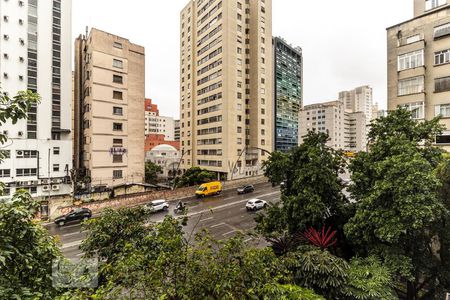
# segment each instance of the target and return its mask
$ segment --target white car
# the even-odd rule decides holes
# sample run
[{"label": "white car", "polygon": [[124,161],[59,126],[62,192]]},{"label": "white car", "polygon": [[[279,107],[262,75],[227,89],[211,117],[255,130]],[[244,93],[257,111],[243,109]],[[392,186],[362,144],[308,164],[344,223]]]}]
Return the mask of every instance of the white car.
[{"label": "white car", "polygon": [[246,204],[246,208],[248,211],[252,210],[254,211],[265,208],[267,206],[267,202],[263,200],[257,199],[250,199]]},{"label": "white car", "polygon": [[152,212],[168,211],[169,207],[169,205],[166,200],[160,199],[162,200],[155,200],[150,203],[146,205],[147,210],[148,209]]}]

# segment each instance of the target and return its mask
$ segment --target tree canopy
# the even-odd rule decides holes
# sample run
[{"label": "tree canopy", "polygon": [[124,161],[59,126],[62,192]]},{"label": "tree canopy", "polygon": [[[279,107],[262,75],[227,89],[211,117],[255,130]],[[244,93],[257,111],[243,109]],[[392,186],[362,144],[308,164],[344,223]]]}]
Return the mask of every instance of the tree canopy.
[{"label": "tree canopy", "polygon": [[212,181],[217,179],[217,175],[213,172],[208,171],[199,167],[193,167],[189,169],[180,177],[176,177],[176,186],[179,187],[186,187],[193,186]]}]

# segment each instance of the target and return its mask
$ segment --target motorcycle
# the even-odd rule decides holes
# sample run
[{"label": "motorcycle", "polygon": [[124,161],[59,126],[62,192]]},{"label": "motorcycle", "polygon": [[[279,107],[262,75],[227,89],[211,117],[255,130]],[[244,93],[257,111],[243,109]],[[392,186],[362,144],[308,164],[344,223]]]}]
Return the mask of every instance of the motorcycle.
[{"label": "motorcycle", "polygon": [[185,205],[179,206],[178,204],[178,206],[174,208],[174,214],[184,214],[186,210],[186,206]]}]

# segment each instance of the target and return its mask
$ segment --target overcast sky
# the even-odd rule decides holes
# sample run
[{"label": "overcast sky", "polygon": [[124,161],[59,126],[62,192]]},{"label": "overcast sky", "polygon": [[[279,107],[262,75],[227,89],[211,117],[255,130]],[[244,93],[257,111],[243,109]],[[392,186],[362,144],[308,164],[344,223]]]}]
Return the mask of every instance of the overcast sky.
[{"label": "overcast sky", "polygon": [[[304,60],[304,104],[336,99],[339,91],[348,90],[360,85],[368,84],[374,88],[374,102],[379,102],[380,106],[386,107],[386,28],[411,18],[413,14],[413,0],[317,0],[313,1],[299,0],[273,0],[273,35],[283,37],[291,44],[302,47]],[[188,0],[167,0],[163,1],[145,0],[73,0],[73,38],[85,32],[86,26],[93,27],[127,38],[132,42],[144,46],[146,50],[146,97],[152,98],[159,107],[161,115],[179,118],[179,12],[186,5]]]}]

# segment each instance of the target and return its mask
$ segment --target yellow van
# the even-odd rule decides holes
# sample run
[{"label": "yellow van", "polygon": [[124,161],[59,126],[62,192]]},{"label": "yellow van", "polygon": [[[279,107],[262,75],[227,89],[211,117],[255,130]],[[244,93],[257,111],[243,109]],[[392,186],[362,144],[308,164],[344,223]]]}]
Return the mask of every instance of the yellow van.
[{"label": "yellow van", "polygon": [[195,193],[198,198],[207,196],[220,194],[222,191],[222,186],[221,182],[208,182],[210,183],[205,183],[199,186]]}]

